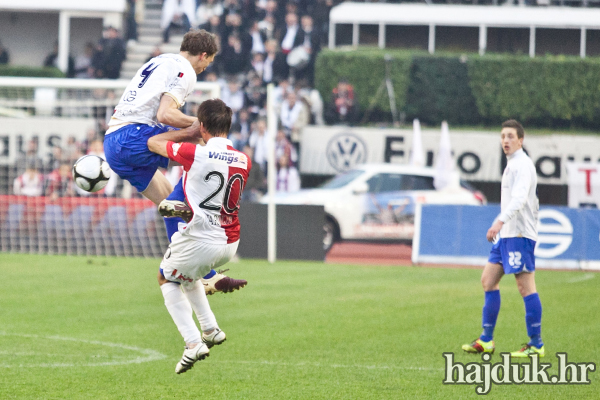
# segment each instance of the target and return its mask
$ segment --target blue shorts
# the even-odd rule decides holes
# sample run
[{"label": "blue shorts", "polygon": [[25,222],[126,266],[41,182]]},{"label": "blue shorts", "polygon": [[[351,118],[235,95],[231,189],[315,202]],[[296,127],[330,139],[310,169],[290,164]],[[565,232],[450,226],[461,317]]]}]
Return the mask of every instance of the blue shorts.
[{"label": "blue shorts", "polygon": [[130,182],[139,192],[143,192],[148,186],[158,168],[160,167],[167,168],[169,159],[161,156],[150,151],[147,146],[147,140],[151,137],[175,128],[167,126],[151,126],[144,124],[129,124],[105,136],[104,143],[104,149],[107,161],[112,170],[122,178]]},{"label": "blue shorts", "polygon": [[505,274],[517,274],[524,271],[529,272],[535,271],[535,262],[534,251],[536,242],[528,238],[516,237],[511,238],[501,238],[492,247],[488,261],[495,264],[502,264]]}]

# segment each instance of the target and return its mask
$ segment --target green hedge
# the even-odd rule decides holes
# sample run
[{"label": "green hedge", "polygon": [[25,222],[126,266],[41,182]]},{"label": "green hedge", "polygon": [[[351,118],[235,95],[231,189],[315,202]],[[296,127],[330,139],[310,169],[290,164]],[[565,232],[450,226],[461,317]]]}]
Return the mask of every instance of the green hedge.
[{"label": "green hedge", "polygon": [[41,77],[62,78],[66,75],[59,70],[59,69],[51,67],[32,67],[20,66],[0,65],[0,76],[19,77]]},{"label": "green hedge", "polygon": [[[390,51],[370,48],[351,51],[322,51],[317,60],[315,84],[326,103],[330,98],[332,89],[340,77],[346,77],[354,87],[360,120],[384,77],[384,53],[392,56],[391,69],[398,109],[406,115],[407,119],[420,118],[424,123],[437,124],[442,120],[461,125],[497,124],[499,120],[515,118],[530,126],[551,127],[558,125],[600,128],[600,58],[581,59],[577,57],[551,56],[531,58],[525,56],[503,55],[488,55],[481,57],[477,55],[440,54],[432,55],[422,52]],[[370,122],[374,121],[374,117],[389,120],[389,103],[385,90],[378,100]]]},{"label": "green hedge", "polygon": [[454,125],[461,125],[470,124],[480,119],[472,92],[469,86],[468,67],[464,59],[462,60],[455,56],[414,56],[410,72],[410,83],[408,88],[406,113],[409,120],[416,118],[427,124],[438,124],[445,120]]},{"label": "green hedge", "polygon": [[[385,78],[385,65],[384,54],[391,55],[390,71],[395,93],[396,105],[399,110],[404,109],[406,102],[406,93],[409,82],[409,73],[412,55],[408,52],[396,51],[383,52],[369,48],[351,51],[332,51],[325,49],[319,55],[316,62],[315,85],[326,104],[330,101],[333,89],[341,78],[347,78],[354,88],[355,99],[361,116],[364,112],[374,97],[379,87]],[[375,103],[375,109],[389,113],[390,109],[387,91],[384,89]]]},{"label": "green hedge", "polygon": [[533,58],[518,56],[488,56],[469,58],[469,70],[470,84],[481,117],[499,119],[514,118],[547,126],[556,121],[575,121],[580,125],[597,124],[600,105],[600,60],[596,58],[583,59],[572,57],[560,57],[552,56]]}]

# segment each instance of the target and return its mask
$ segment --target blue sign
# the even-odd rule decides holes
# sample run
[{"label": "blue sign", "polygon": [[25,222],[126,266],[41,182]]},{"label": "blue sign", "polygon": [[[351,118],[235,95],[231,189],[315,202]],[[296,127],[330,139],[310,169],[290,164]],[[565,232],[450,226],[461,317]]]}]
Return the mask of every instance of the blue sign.
[{"label": "blue sign", "polygon": [[[500,206],[422,205],[415,215],[415,236],[413,240],[413,262],[427,262],[451,264],[485,265],[492,245],[486,239],[486,232],[500,212]],[[600,269],[600,209],[578,209],[563,207],[542,206],[539,212],[538,237],[535,252],[537,266],[551,268]]]}]

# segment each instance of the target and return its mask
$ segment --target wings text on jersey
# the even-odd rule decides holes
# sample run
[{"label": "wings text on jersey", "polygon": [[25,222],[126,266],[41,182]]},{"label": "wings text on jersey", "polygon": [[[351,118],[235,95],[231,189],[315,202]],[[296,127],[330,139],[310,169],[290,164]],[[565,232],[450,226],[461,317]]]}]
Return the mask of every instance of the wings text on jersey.
[{"label": "wings text on jersey", "polygon": [[215,162],[219,164],[226,164],[230,166],[245,169],[247,169],[247,161],[246,156],[242,153],[231,151],[220,151],[222,152],[214,151],[209,151],[208,156],[209,160]]}]

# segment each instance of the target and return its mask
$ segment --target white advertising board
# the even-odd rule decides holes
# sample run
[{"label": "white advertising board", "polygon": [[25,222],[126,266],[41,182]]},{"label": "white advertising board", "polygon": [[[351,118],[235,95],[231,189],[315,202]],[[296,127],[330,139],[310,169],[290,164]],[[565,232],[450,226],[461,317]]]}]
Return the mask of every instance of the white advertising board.
[{"label": "white advertising board", "polygon": [[0,118],[0,165],[11,165],[15,163],[19,157],[23,156],[26,149],[27,142],[33,138],[37,138],[38,142],[38,156],[46,158],[52,153],[53,146],[64,146],[70,136],[74,137],[79,141],[84,140],[89,129],[93,129],[95,125],[95,119],[88,119],[40,118],[17,119],[13,118]]},{"label": "white advertising board", "polygon": [[[336,127],[306,127],[303,132],[301,144],[300,165],[302,174],[333,175],[349,169],[358,164],[391,162],[405,164],[409,163],[413,132],[409,129],[387,129]],[[525,135],[524,148],[535,163],[538,174],[538,182],[544,184],[567,184],[566,163],[571,162],[596,162],[600,160],[600,137],[580,135]],[[450,137],[452,152],[462,179],[485,181],[500,181],[506,160],[501,148],[499,133],[491,132],[460,131],[450,129]],[[426,165],[434,166],[439,147],[441,130],[423,129],[422,134],[423,149],[426,155]]]}]

